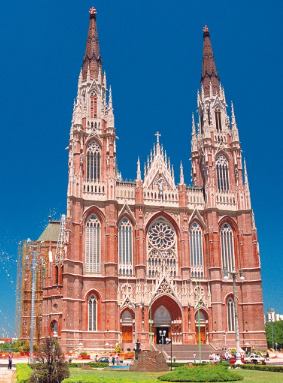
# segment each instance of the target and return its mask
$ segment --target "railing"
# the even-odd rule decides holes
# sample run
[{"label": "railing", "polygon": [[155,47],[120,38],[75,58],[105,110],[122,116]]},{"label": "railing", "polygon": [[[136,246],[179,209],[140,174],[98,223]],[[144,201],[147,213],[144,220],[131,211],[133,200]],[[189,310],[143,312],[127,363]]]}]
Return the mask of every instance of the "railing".
[{"label": "railing", "polygon": [[216,193],[216,197],[215,201],[216,205],[218,208],[227,209],[236,210],[237,205],[237,201],[235,193],[231,193],[227,192],[228,193],[221,192],[223,193]]},{"label": "railing", "polygon": [[135,199],[135,183],[131,182],[117,182],[116,189],[116,196],[117,200],[132,200],[133,203]]},{"label": "railing", "polygon": [[214,140],[218,143],[225,143],[223,144],[227,143],[227,134],[222,132],[223,133],[217,132],[219,133],[215,133],[214,136]]},{"label": "railing", "polygon": [[187,189],[188,207],[192,209],[196,208],[201,209],[199,208],[204,208],[205,203],[204,199],[203,190],[199,188],[189,188]]},{"label": "railing", "polygon": [[125,265],[120,264],[119,267],[119,276],[133,276],[133,268],[132,264],[123,264]]},{"label": "railing", "polygon": [[160,191],[159,189],[155,188],[153,189],[145,189],[143,194],[144,196],[144,200],[145,204],[152,205],[156,205],[154,204],[165,206],[177,206],[179,202],[179,197],[178,192],[177,190],[171,191]]},{"label": "railing", "polygon": [[105,183],[101,182],[85,181],[83,184],[83,194],[85,198],[88,198],[100,200],[104,200],[106,197],[106,187]]}]

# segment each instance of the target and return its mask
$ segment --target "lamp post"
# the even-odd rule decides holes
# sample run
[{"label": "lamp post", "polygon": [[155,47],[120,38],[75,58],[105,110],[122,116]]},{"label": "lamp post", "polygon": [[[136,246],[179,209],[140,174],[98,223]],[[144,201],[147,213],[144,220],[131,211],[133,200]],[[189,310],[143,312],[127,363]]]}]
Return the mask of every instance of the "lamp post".
[{"label": "lamp post", "polygon": [[150,347],[150,351],[152,351],[152,342],[153,344],[152,339],[153,335],[152,330],[153,321],[151,317],[151,305],[149,308],[149,335]]},{"label": "lamp post", "polygon": [[166,330],[159,330],[159,334],[161,338],[162,342],[162,346],[164,343],[164,339],[166,335]]},{"label": "lamp post", "polygon": [[238,307],[237,303],[238,299],[236,281],[237,276],[239,275],[240,280],[244,280],[246,278],[244,278],[242,270],[238,271],[240,272],[238,273],[234,270],[230,271],[226,270],[224,270],[224,279],[228,280],[229,276],[229,273],[232,277],[233,285],[234,306],[234,310],[235,328],[236,352],[236,360],[235,364],[242,364],[240,351],[241,353],[240,341],[239,326],[238,311]]}]

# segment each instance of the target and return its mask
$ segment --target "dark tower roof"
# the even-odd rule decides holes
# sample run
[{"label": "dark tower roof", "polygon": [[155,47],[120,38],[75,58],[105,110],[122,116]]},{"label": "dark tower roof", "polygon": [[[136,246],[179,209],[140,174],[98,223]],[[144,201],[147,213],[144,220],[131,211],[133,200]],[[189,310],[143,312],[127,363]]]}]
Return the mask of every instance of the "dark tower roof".
[{"label": "dark tower roof", "polygon": [[215,62],[211,42],[210,35],[207,25],[203,29],[203,51],[202,68],[202,72],[201,81],[204,91],[205,96],[209,96],[210,81],[212,85],[213,94],[219,93],[220,85],[220,79],[218,75]]},{"label": "dark tower roof", "polygon": [[97,79],[99,70],[102,66],[102,62],[100,54],[99,42],[97,30],[96,13],[97,13],[95,8],[91,7],[89,11],[89,26],[86,45],[86,49],[83,61],[82,68],[82,78],[85,80],[87,76],[88,67],[90,71],[90,79]]}]

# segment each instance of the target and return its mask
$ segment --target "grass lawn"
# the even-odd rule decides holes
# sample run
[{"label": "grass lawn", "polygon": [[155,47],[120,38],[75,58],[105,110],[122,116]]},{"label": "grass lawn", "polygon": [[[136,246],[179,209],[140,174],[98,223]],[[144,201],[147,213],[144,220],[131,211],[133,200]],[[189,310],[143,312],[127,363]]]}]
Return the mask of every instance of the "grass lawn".
[{"label": "grass lawn", "polygon": [[[85,370],[78,368],[70,368],[70,377],[73,383],[77,381],[72,379],[77,378],[79,382],[83,382],[85,378],[85,382],[106,383],[145,383],[149,382],[154,383],[162,383],[157,378],[158,376],[163,375],[163,373],[141,372],[115,371],[93,370]],[[237,369],[237,372],[245,378],[241,382],[247,383],[283,383],[283,373],[269,372],[246,370]]]}]

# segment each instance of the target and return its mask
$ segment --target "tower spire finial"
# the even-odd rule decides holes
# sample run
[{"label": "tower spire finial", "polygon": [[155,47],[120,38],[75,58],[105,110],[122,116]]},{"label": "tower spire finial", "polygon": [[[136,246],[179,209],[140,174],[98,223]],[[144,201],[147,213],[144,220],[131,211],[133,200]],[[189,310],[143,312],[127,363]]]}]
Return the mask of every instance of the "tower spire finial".
[{"label": "tower spire finial", "polygon": [[136,180],[139,181],[141,180],[141,173],[140,164],[140,160],[138,156],[137,165],[137,171]]},{"label": "tower spire finial", "polygon": [[210,88],[210,81],[211,83],[211,87],[214,95],[219,92],[220,86],[220,79],[218,75],[214,58],[210,37],[210,33],[207,24],[203,28],[203,50],[202,67],[202,71],[201,82],[204,89],[204,95],[209,98]]},{"label": "tower spire finial", "polygon": [[102,63],[100,53],[99,41],[98,37],[96,17],[97,12],[95,8],[91,7],[89,10],[89,26],[87,38],[86,47],[85,53],[82,66],[82,76],[84,80],[86,79],[88,70],[88,68],[90,72],[90,76],[91,80],[98,78],[99,67],[101,71]]},{"label": "tower spire finial", "polygon": [[180,163],[180,185],[184,185],[184,175],[182,161]]}]

